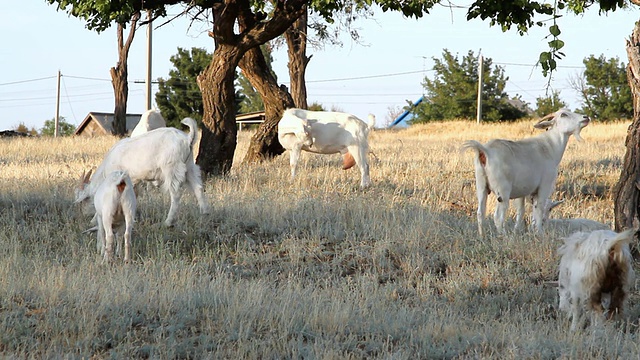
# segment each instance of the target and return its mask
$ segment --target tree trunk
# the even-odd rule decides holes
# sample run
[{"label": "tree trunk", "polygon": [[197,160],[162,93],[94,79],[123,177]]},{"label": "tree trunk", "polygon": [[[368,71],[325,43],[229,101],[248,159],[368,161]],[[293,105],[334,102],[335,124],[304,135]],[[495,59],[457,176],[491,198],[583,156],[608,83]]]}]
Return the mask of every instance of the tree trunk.
[{"label": "tree trunk", "polygon": [[[205,174],[226,175],[232,166],[236,144],[237,128],[234,109],[235,95],[234,79],[235,69],[243,55],[249,50],[266,42],[281,34],[300,16],[305,0],[274,1],[273,18],[264,22],[265,14],[261,13],[252,14],[250,2],[245,0],[214,2],[213,8],[213,30],[209,34],[214,38],[215,46],[212,60],[206,70],[197,77],[203,100],[203,128],[199,152],[196,160]],[[240,34],[235,34],[235,24],[240,25]]]},{"label": "tree trunk", "polygon": [[640,162],[640,23],[636,23],[631,37],[626,41],[626,48],[629,61],[627,68],[627,77],[632,94],[633,100],[633,122],[629,127],[625,143],[626,151],[623,162],[620,178],[613,190],[614,200],[615,224],[615,230],[619,232],[626,229],[638,229],[640,211],[638,202],[639,196]]},{"label": "tree trunk", "polygon": [[293,99],[284,86],[280,88],[271,72],[259,47],[254,47],[245,53],[239,64],[245,76],[261,95],[265,108],[265,120],[251,140],[248,150],[243,161],[246,163],[259,162],[265,159],[273,157],[283,153],[284,149],[279,142],[277,138],[277,125],[285,109],[295,106],[294,105]]},{"label": "tree trunk", "polygon": [[118,61],[115,67],[111,67],[110,72],[114,93],[115,103],[113,127],[114,134],[118,136],[127,136],[126,119],[128,92],[128,63],[127,65],[129,50],[134,38],[137,23],[140,17],[140,13],[138,12],[132,15],[129,32],[126,42],[123,39],[124,25],[119,23],[117,27],[118,55]]},{"label": "tree trunk", "polygon": [[306,68],[311,58],[306,56],[307,30],[308,14],[305,5],[305,10],[303,15],[299,17],[285,33],[285,37],[287,42],[288,48],[290,87],[291,94],[296,108],[308,109],[306,84],[305,80]]},{"label": "tree trunk", "polygon": [[234,82],[235,70],[242,54],[238,46],[226,44],[218,44],[215,48],[211,63],[197,78],[202,95],[203,103],[203,124],[202,135],[199,152],[196,160],[204,174],[225,175],[230,171],[233,161],[236,146],[237,128],[234,107],[229,105],[235,103],[235,93]]},{"label": "tree trunk", "polygon": [[114,92],[115,104],[113,126],[113,134],[119,136],[123,137],[127,135],[126,122],[126,118],[128,94],[128,85],[127,81],[128,77],[126,60],[123,62],[119,61],[116,67],[112,67],[110,70]]}]

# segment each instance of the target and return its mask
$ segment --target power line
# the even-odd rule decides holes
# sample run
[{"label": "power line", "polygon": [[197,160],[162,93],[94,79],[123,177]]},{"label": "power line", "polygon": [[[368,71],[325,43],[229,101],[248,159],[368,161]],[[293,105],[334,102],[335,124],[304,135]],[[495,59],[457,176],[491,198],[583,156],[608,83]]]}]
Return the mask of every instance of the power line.
[{"label": "power line", "polygon": [[39,81],[51,79],[58,77],[56,76],[48,76],[50,77],[38,78],[25,80],[10,82],[4,83],[0,83],[0,86],[12,85],[24,83]]},{"label": "power line", "polygon": [[[497,65],[514,66],[533,67],[538,67],[538,64],[532,64],[512,63],[494,62],[492,63]],[[583,69],[586,67],[584,66],[571,66],[557,65],[556,68],[568,68],[579,69]]]},{"label": "power line", "polygon": [[[305,82],[307,83],[315,83],[326,82],[345,81],[356,80],[367,79],[397,76],[421,73],[425,72],[425,70],[416,70],[418,71],[412,71],[396,73],[392,73],[375,75],[363,76],[357,77],[343,78],[339,78],[319,80],[311,80]],[[427,71],[435,71],[433,70],[426,70]]]},{"label": "power line", "polygon": [[109,79],[99,78],[86,77],[67,75],[62,75],[69,78],[86,80],[103,81],[107,81],[111,82],[113,80]]},{"label": "power line", "polygon": [[77,118],[73,109],[70,99],[68,91],[66,87],[66,84],[63,77],[62,80],[62,81],[65,92],[67,98],[67,102],[71,111],[73,118],[74,122],[77,122]]}]

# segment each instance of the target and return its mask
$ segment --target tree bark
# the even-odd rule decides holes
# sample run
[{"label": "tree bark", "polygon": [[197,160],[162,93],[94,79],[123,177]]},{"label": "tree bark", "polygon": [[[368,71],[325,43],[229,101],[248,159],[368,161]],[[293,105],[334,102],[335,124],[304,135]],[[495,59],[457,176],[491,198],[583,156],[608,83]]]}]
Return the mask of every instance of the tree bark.
[{"label": "tree bark", "polygon": [[[629,61],[627,68],[627,77],[632,94],[633,102],[633,122],[629,127],[625,143],[626,151],[623,161],[621,174],[618,182],[613,189],[614,199],[615,225],[615,230],[619,232],[628,229],[635,229],[638,231],[639,213],[639,205],[640,154],[640,22],[637,22],[630,38],[626,43],[626,48]],[[636,233],[636,238],[638,238],[638,233]]]},{"label": "tree bark", "polygon": [[203,124],[202,135],[199,152],[196,160],[204,174],[221,175],[227,174],[231,168],[236,147],[237,127],[234,108],[235,96],[234,81],[235,69],[242,55],[240,49],[236,45],[218,44],[214,51],[212,61],[205,70],[197,78],[202,95],[203,105]]},{"label": "tree bark", "polygon": [[128,95],[128,54],[135,35],[136,26],[141,14],[138,12],[132,15],[129,32],[126,42],[124,42],[123,31],[124,33],[124,24],[117,24],[118,60],[116,66],[111,68],[110,71],[114,93],[115,102],[113,126],[114,134],[118,136],[127,136],[126,118]]},{"label": "tree bark", "polygon": [[[216,2],[213,6],[213,31],[209,34],[214,38],[215,46],[212,61],[204,72],[198,76],[198,82],[203,98],[203,128],[200,149],[196,160],[205,174],[226,175],[231,168],[236,146],[237,126],[235,120],[234,101],[235,97],[234,80],[234,72],[241,58],[248,50],[258,46],[282,34],[301,14],[302,7],[307,1],[299,0],[276,1],[272,13],[272,18],[266,22],[264,13],[252,13],[249,0],[228,0],[224,2]],[[240,26],[240,33],[236,34],[233,29],[237,21]]]},{"label": "tree bark", "polygon": [[295,21],[289,29],[285,32],[285,36],[288,48],[288,54],[289,64],[288,62],[291,95],[296,108],[308,109],[306,83],[305,79],[306,73],[306,68],[311,58],[306,56],[307,38],[307,32],[308,14],[305,6],[303,15]]},{"label": "tree bark", "polygon": [[252,138],[247,152],[243,161],[245,163],[252,163],[261,161],[282,154],[284,150],[277,138],[277,125],[283,113],[287,108],[294,107],[294,102],[291,96],[284,86],[280,88],[271,72],[259,47],[254,47],[245,53],[239,64],[245,76],[251,83],[261,96],[265,107],[265,121],[259,128]]}]

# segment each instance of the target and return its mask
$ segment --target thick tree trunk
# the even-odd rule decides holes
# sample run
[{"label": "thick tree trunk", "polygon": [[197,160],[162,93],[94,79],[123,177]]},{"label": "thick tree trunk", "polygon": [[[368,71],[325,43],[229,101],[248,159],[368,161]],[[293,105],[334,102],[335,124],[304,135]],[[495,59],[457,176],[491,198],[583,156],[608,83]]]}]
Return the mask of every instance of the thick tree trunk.
[{"label": "thick tree trunk", "polygon": [[250,145],[243,162],[247,163],[258,162],[278,155],[283,153],[284,149],[280,144],[277,138],[277,125],[285,109],[295,106],[290,94],[284,87],[279,87],[276,80],[271,72],[259,47],[255,47],[245,53],[239,64],[245,76],[257,90],[261,96],[265,107],[265,120],[251,140]]},{"label": "thick tree trunk", "polygon": [[116,66],[111,68],[110,71],[114,91],[115,103],[113,126],[114,135],[120,136],[122,137],[127,135],[126,122],[126,118],[128,94],[128,84],[127,63],[125,57],[124,61],[120,60]]},{"label": "thick tree trunk", "polygon": [[[283,33],[301,14],[301,10],[306,2],[302,0],[274,1],[273,17],[269,21],[264,21],[266,15],[262,13],[252,13],[250,2],[245,0],[231,0],[223,2],[215,2],[213,6],[213,29],[210,33],[216,43],[212,61],[204,72],[198,76],[198,82],[203,98],[203,128],[199,152],[196,160],[205,174],[226,175],[231,168],[236,146],[237,126],[235,120],[234,102],[235,98],[234,79],[235,69],[243,55],[249,50],[262,44]],[[240,25],[240,33],[236,34],[234,30],[236,23]]]},{"label": "thick tree trunk", "polygon": [[624,157],[620,179],[613,189],[615,213],[615,230],[619,232],[626,229],[636,229],[638,232],[638,224],[640,212],[638,198],[639,200],[640,160],[640,23],[636,23],[631,37],[627,40],[626,47],[629,62],[627,68],[627,77],[632,92],[634,112],[632,124],[629,126],[626,141],[626,152]]},{"label": "thick tree trunk", "polygon": [[219,44],[215,48],[211,64],[197,78],[202,95],[203,103],[203,122],[202,137],[199,151],[196,161],[205,174],[224,175],[230,171],[233,161],[236,146],[237,128],[234,107],[229,105],[234,104],[235,100],[234,77],[236,67],[242,54],[240,49],[236,46],[224,44]]},{"label": "thick tree trunk", "polygon": [[305,78],[306,72],[306,68],[311,58],[306,56],[307,30],[308,15],[305,7],[304,14],[297,19],[293,24],[285,33],[288,48],[290,87],[291,94],[296,108],[308,109],[306,83]]}]

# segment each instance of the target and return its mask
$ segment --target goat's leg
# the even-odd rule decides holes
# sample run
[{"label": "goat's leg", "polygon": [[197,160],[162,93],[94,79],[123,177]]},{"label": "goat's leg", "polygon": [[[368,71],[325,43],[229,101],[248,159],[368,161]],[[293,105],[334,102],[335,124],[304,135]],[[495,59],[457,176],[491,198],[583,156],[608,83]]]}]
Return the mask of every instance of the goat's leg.
[{"label": "goat's leg", "polygon": [[112,260],[113,256],[113,250],[114,234],[112,226],[112,221],[108,216],[103,219],[103,226],[105,233],[105,243],[104,256],[103,258],[104,262],[108,263]]},{"label": "goat's leg", "polygon": [[523,227],[524,220],[525,206],[525,197],[520,198],[514,199],[514,205],[516,209],[516,215],[515,230],[518,231],[522,229]]},{"label": "goat's leg", "polygon": [[494,221],[496,228],[498,232],[505,233],[504,224],[509,205],[509,200],[507,197],[506,199],[502,198],[498,203],[495,210],[494,215]]},{"label": "goat's leg", "polygon": [[102,256],[104,256],[105,244],[105,231],[101,216],[98,216],[96,213],[95,219],[96,217],[97,227],[97,233],[96,248],[98,253]]},{"label": "goat's leg", "polygon": [[125,216],[125,220],[124,243],[124,262],[129,262],[130,260],[131,246],[131,237],[134,219],[133,218],[129,216]]},{"label": "goat's leg", "polygon": [[483,222],[485,217],[488,193],[483,189],[478,189],[477,193],[478,203],[477,217],[478,231],[480,236],[484,236],[483,227]]},{"label": "goat's leg", "polygon": [[571,302],[571,324],[570,329],[573,333],[577,329],[581,322],[581,310],[582,302],[581,300],[574,297]]},{"label": "goat's leg", "polygon": [[205,196],[204,193],[202,182],[200,174],[200,169],[193,163],[187,163],[187,175],[186,180],[189,187],[195,196],[202,214],[209,214],[210,208]]},{"label": "goat's leg", "polygon": [[546,210],[546,206],[547,200],[550,194],[546,192],[540,193],[532,197],[533,207],[533,220],[535,229],[537,233],[542,233],[543,228],[542,228]]},{"label": "goat's leg", "polygon": [[365,188],[369,186],[371,182],[369,175],[369,166],[367,160],[368,146],[349,146],[348,149],[349,152],[353,157],[360,170],[361,176],[361,182],[360,187]]},{"label": "goat's leg", "polygon": [[297,165],[298,163],[301,151],[302,144],[296,144],[290,151],[290,160],[291,180],[295,179]]},{"label": "goat's leg", "polygon": [[169,192],[170,196],[170,208],[166,219],[164,223],[167,227],[173,226],[180,204],[179,204],[182,193],[180,189],[171,188]]}]

